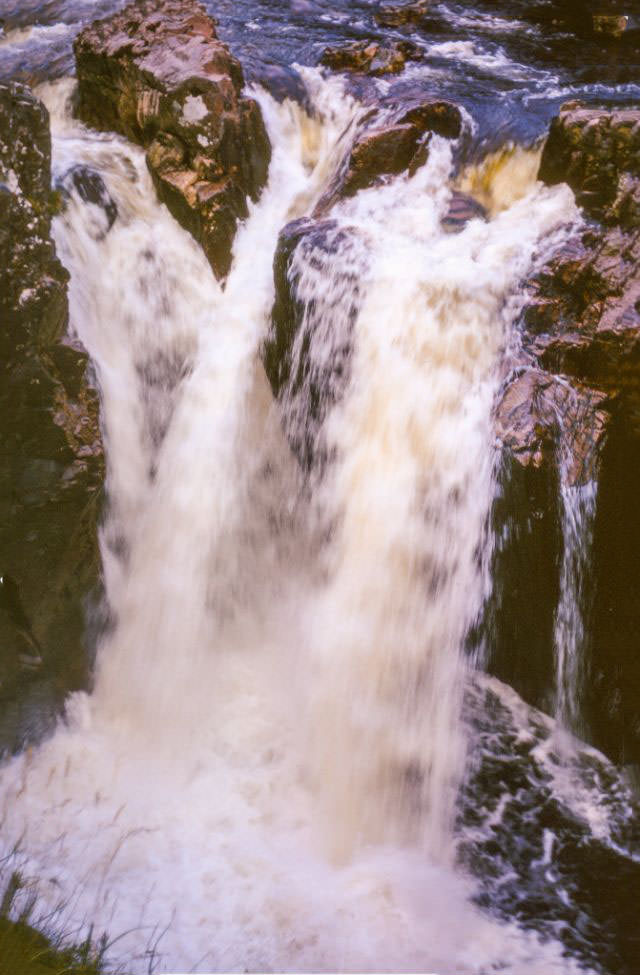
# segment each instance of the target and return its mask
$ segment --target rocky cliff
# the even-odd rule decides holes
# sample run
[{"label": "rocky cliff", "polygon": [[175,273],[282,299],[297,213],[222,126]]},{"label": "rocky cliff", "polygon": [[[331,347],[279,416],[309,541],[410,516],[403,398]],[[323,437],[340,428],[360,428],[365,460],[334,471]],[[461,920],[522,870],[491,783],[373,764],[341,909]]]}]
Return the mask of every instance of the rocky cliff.
[{"label": "rocky cliff", "polygon": [[103,472],[98,393],[90,378],[86,352],[67,333],[67,273],[58,260],[51,236],[51,216],[59,202],[51,190],[51,143],[48,114],[44,106],[21,84],[0,85],[0,371],[0,637],[4,651],[0,663],[0,748],[13,746],[45,729],[69,688],[86,686],[89,670],[85,619],[90,602],[97,597],[100,574],[97,529]]}]

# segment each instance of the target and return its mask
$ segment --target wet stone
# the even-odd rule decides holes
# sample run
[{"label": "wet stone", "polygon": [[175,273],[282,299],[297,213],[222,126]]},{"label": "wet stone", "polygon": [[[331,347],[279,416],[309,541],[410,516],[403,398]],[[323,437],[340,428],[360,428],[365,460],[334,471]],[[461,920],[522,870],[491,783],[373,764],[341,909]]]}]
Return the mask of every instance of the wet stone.
[{"label": "wet stone", "polygon": [[217,36],[215,22],[196,0],[137,0],[118,13],[83,29],[74,44],[78,81],[77,115],[92,127],[116,131],[147,148],[147,162],[159,196],[176,218],[200,242],[217,277],[224,278],[228,272],[237,223],[248,215],[247,199],[256,200],[266,182],[271,150],[260,109],[255,101],[242,95],[244,80],[241,66]]}]

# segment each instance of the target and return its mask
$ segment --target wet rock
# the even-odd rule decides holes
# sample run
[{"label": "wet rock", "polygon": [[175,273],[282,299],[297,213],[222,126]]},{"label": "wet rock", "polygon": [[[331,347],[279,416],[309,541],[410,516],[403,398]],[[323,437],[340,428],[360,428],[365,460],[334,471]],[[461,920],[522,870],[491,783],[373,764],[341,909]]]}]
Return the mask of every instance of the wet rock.
[{"label": "wet rock", "polygon": [[118,214],[117,205],[110,195],[100,174],[86,166],[74,166],[65,176],[60,183],[60,190],[67,199],[75,191],[82,201],[93,205],[101,210],[104,218],[102,225],[96,232],[97,239],[102,239],[113,225]]},{"label": "wet rock", "polygon": [[314,216],[324,216],[338,199],[354,196],[358,191],[381,183],[386,179],[406,172],[410,176],[426,163],[428,156],[428,146],[432,133],[456,139],[462,130],[462,118],[459,108],[452,103],[435,99],[424,99],[420,101],[408,102],[385,101],[366,115],[352,142],[349,150],[325,193],[317,205]]},{"label": "wet rock", "polygon": [[454,191],[451,196],[446,214],[441,223],[444,230],[450,233],[460,232],[471,219],[487,219],[487,212],[484,206],[468,194]]},{"label": "wet rock", "polygon": [[612,13],[597,13],[592,15],[592,22],[594,33],[617,39],[622,37],[625,32],[630,26],[631,19],[628,15]]},{"label": "wet rock", "polygon": [[[339,226],[335,220],[302,218],[289,224],[281,231],[274,259],[275,300],[272,312],[272,328],[263,349],[263,363],[274,395],[281,401],[286,401],[285,432],[291,447],[303,467],[308,469],[327,460],[321,440],[322,424],[331,409],[343,394],[349,379],[353,340],[353,328],[361,302],[362,277],[366,268],[366,248],[355,230]],[[301,272],[322,279],[326,286],[311,291],[313,298],[307,299]]]},{"label": "wet rock", "polygon": [[640,109],[635,107],[603,108],[588,106],[574,101],[564,105],[552,123],[542,155],[539,178],[549,185],[567,181],[576,196],[576,200],[589,216],[602,220],[619,194],[621,184],[640,177]]},{"label": "wet rock", "polygon": [[196,0],[136,0],[114,16],[95,22],[80,33],[74,44],[78,81],[77,115],[92,127],[117,131],[146,148],[148,165],[159,195],[179,222],[200,242],[217,277],[224,278],[228,272],[237,223],[248,215],[247,198],[256,200],[267,178],[271,149],[259,106],[253,99],[242,96],[243,74],[240,64],[217,37],[215,23]]},{"label": "wet rock", "polygon": [[539,467],[557,462],[556,453],[561,442],[570,459],[567,473],[570,484],[583,484],[595,477],[599,457],[607,426],[608,415],[604,408],[607,396],[580,383],[571,384],[538,368],[532,367],[526,369],[509,383],[499,403],[496,416],[496,430],[501,443],[523,466]]},{"label": "wet rock", "polygon": [[423,56],[420,47],[409,41],[399,41],[383,44],[373,41],[358,41],[326,48],[320,59],[321,64],[334,70],[369,74],[373,76],[396,74],[402,71],[407,61],[418,60]]},{"label": "wet rock", "polygon": [[51,217],[60,200],[51,191],[49,114],[23,85],[0,85],[0,291],[0,575],[4,580],[0,597],[0,640],[4,649],[0,663],[0,749],[19,746],[25,739],[44,733],[68,689],[87,685],[89,664],[86,648],[85,614],[88,602],[99,586],[100,567],[97,528],[104,470],[97,392],[89,377],[87,355],[77,342],[67,337],[67,273],[58,261],[51,235]]},{"label": "wet rock", "polygon": [[[628,894],[640,895],[640,840],[638,799],[623,776],[604,756],[576,741],[561,751],[548,718],[525,705],[510,688],[478,675],[466,688],[463,713],[468,727],[471,750],[467,776],[460,793],[458,825],[458,858],[477,878],[476,902],[500,917],[563,943],[571,954],[590,969],[622,975],[635,975],[640,944],[636,913]],[[589,818],[597,808],[599,828]]]},{"label": "wet rock", "polygon": [[384,4],[375,14],[375,19],[381,26],[394,27],[409,25],[419,25],[424,22],[432,5],[431,0],[414,0],[414,2],[395,4]]}]

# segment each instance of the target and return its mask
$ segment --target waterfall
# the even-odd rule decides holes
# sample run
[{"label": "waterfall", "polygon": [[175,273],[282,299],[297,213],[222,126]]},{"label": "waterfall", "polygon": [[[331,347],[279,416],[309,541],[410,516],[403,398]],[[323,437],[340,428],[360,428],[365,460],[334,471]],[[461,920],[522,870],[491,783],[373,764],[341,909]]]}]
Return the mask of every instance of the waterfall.
[{"label": "waterfall", "polygon": [[597,493],[597,481],[591,480],[584,484],[571,484],[566,461],[559,464],[562,535],[562,554],[558,603],[554,621],[553,639],[555,659],[556,693],[555,714],[562,726],[579,735],[585,731],[581,708],[587,654],[585,621],[589,603],[589,571]]},{"label": "waterfall", "polygon": [[99,648],[94,692],[73,695],[54,737],[6,764],[1,790],[4,849],[17,845],[22,875],[41,878],[37,893],[45,908],[61,908],[72,929],[108,930],[115,940],[111,957],[133,972],[147,971],[152,947],[168,970],[446,971],[474,975],[493,967],[520,974],[575,971],[557,947],[481,915],[470,901],[471,885],[452,866],[451,833],[454,801],[466,754],[459,709],[465,674],[464,640],[485,592],[483,538],[494,489],[492,411],[502,351],[518,309],[517,285],[576,215],[570,191],[533,186],[489,221],[473,220],[455,237],[440,228],[451,191],[452,147],[434,137],[428,163],[412,177],[368,189],[334,207],[330,217],[352,242],[350,273],[358,277],[358,302],[345,292],[342,247],[326,254],[320,273],[296,250],[293,270],[313,337],[309,352],[320,368],[350,328],[349,376],[340,398],[314,428],[329,461],[305,484],[285,433],[304,421],[304,403],[292,393],[273,403],[259,359],[273,301],[272,259],[280,228],[313,209],[345,150],[341,138],[360,112],[338,83],[305,72],[315,116],[258,92],[274,149],[268,186],[236,237],[232,270],[222,290],[198,247],[157,202],[142,152],[118,137],[85,130],[68,115],[69,81],[42,90],[52,116],[55,173],[61,180],[76,165],[98,172],[117,215],[110,228],[101,208],[72,195],[54,230],[60,254],[70,273],[71,323],[95,362],[102,395],[108,503],[101,544],[111,624]]}]

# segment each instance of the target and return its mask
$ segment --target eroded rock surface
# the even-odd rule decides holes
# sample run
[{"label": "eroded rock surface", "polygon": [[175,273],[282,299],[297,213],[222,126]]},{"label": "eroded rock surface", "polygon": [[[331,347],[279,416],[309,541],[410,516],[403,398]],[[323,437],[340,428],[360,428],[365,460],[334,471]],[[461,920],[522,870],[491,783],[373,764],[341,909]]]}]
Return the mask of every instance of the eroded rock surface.
[{"label": "eroded rock surface", "polygon": [[51,192],[49,113],[24,85],[0,85],[0,423],[0,597],[0,748],[13,747],[29,736],[41,734],[68,689],[87,685],[88,661],[85,646],[85,615],[88,601],[98,586],[100,569],[97,529],[103,472],[98,395],[87,374],[87,354],[67,334],[67,273],[58,260],[50,234],[52,213],[59,201]]},{"label": "eroded rock surface", "polygon": [[80,33],[74,45],[78,80],[77,116],[93,127],[116,131],[147,148],[147,162],[160,197],[178,220],[201,244],[217,277],[225,278],[231,264],[231,250],[238,221],[248,215],[247,199],[256,200],[266,182],[271,150],[258,102],[242,95],[243,75],[240,63],[217,37],[215,23],[196,0],[137,0],[112,17],[95,22]]},{"label": "eroded rock surface", "polygon": [[622,107],[612,109],[589,106],[574,101],[565,104],[552,123],[541,161],[540,178],[549,185],[566,181],[575,193],[577,202],[589,216],[607,220],[615,224],[620,221],[616,212],[609,213],[609,208],[617,201],[617,209],[622,206],[621,193],[624,198],[633,192],[634,184],[640,176],[640,108]]}]

